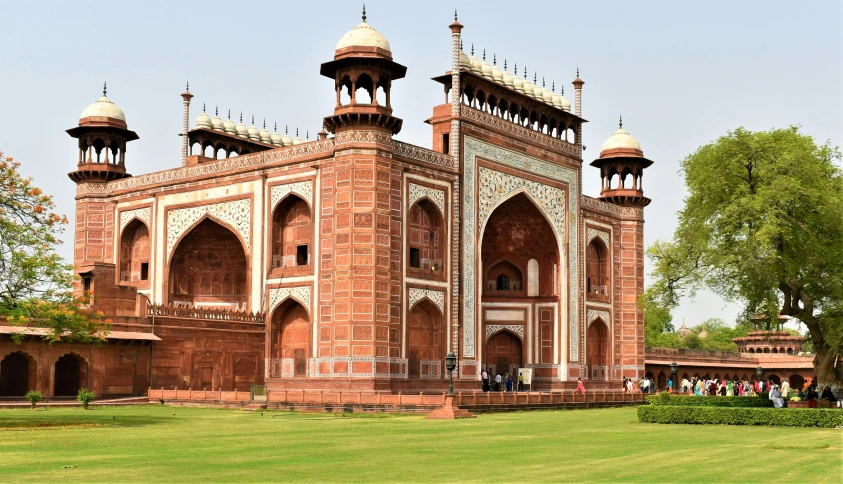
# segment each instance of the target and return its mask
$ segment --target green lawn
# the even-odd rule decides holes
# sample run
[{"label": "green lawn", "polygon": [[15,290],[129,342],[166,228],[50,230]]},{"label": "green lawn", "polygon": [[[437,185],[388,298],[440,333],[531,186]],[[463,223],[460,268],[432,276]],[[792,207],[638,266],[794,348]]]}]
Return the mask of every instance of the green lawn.
[{"label": "green lawn", "polygon": [[89,410],[56,407],[37,410],[0,410],[0,482],[42,481],[46,480],[83,481],[251,482],[255,481],[362,482],[532,482],[546,481],[659,482],[843,482],[843,430],[823,429],[639,424],[633,408],[493,414],[460,421],[434,421],[415,416],[339,416],[266,411],[262,412],[157,406],[95,407]]}]

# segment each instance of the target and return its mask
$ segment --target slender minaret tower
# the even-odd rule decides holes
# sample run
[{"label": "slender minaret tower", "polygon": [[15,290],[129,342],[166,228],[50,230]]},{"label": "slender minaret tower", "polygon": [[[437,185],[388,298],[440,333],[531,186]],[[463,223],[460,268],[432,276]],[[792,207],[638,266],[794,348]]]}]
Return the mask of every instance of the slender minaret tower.
[{"label": "slender minaret tower", "polygon": [[[453,158],[453,167],[459,167],[460,153],[460,145],[459,141],[460,133],[460,94],[461,90],[460,85],[460,59],[461,31],[463,27],[458,21],[457,14],[457,10],[455,9],[454,21],[449,27],[452,33],[452,65],[451,74],[452,78],[451,87],[451,123],[449,141],[449,152]],[[453,351],[457,351],[456,347]]]},{"label": "slender minaret tower", "polygon": [[582,116],[582,86],[584,85],[584,81],[579,77],[579,68],[577,68],[577,76],[572,83],[575,89],[575,101],[576,105],[575,110],[575,114],[580,117]]},{"label": "slender minaret tower", "polygon": [[189,91],[189,81],[186,85],[186,91],[180,95],[183,99],[183,127],[181,135],[182,137],[182,166],[186,166],[186,159],[188,155],[189,139],[188,140],[190,102],[193,96]]}]

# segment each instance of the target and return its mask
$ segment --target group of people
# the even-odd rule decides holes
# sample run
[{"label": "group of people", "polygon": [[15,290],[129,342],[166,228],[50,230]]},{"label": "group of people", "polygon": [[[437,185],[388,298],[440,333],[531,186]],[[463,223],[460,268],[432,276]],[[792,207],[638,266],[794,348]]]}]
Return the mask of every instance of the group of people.
[{"label": "group of people", "polygon": [[[482,389],[484,392],[495,391],[513,391],[516,387],[518,391],[523,391],[523,386],[524,378],[520,372],[514,381],[511,373],[497,373],[490,379],[491,375],[484,368],[481,374],[482,384]],[[517,388],[515,385],[517,381]]]}]

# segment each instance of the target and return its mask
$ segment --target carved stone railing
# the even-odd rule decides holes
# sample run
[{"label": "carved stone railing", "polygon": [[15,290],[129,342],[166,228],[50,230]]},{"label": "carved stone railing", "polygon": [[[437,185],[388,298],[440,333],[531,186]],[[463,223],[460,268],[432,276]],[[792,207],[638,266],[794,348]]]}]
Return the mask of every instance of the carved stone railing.
[{"label": "carved stone railing", "polygon": [[265,323],[265,314],[260,312],[256,313],[247,311],[241,311],[226,309],[174,306],[175,305],[148,305],[147,310],[147,316],[158,316],[210,320],[241,322],[252,322]]},{"label": "carved stone railing", "polygon": [[526,128],[515,123],[507,120],[465,105],[461,105],[461,117],[505,132],[519,139],[528,140],[555,150],[564,152],[578,158],[581,156],[579,145],[558,139],[535,130]]},{"label": "carved stone railing", "polygon": [[448,155],[424,148],[419,147],[395,140],[393,140],[393,151],[394,155],[433,164],[439,166],[451,168],[455,168],[454,163],[454,158]]}]

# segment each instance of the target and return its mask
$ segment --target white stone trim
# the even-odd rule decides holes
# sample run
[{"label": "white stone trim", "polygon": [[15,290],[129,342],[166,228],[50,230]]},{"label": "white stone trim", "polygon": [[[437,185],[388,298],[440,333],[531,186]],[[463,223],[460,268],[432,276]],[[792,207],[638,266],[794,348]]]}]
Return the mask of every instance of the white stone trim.
[{"label": "white stone trim", "polygon": [[[269,306],[267,312],[267,316],[271,318],[273,310],[285,300],[291,297],[300,302],[305,308],[309,314],[312,314],[311,307],[311,285],[304,285],[302,286],[275,288],[269,289]],[[311,322],[315,319],[311,317]]]},{"label": "white stone trim", "polygon": [[251,209],[251,199],[241,199],[232,201],[186,208],[168,210],[167,215],[167,248],[166,252],[168,261],[177,242],[185,232],[204,216],[211,216],[225,223],[242,237],[247,253],[250,249]]},{"label": "white stone trim", "polygon": [[135,218],[136,218],[146,223],[148,229],[150,229],[150,236],[151,234],[151,225],[150,221],[151,217],[151,207],[144,207],[136,209],[123,211],[120,212],[120,231],[121,235],[127,225]]},{"label": "white stone trim", "polygon": [[444,218],[446,213],[445,210],[445,191],[415,184],[410,181],[409,186],[408,208],[411,207],[419,200],[426,197],[432,201],[440,210],[440,215]]},{"label": "white stone trim", "polygon": [[311,209],[313,208],[313,182],[309,180],[297,182],[279,185],[273,185],[270,190],[271,194],[271,198],[270,211],[274,211],[277,205],[283,198],[292,193],[306,200]]},{"label": "white stone trim", "polygon": [[485,332],[486,334],[486,341],[488,341],[492,335],[500,331],[504,330],[508,330],[519,336],[524,343],[524,325],[511,324],[493,325],[488,325],[487,323]]},{"label": "white stone trim", "polygon": [[416,288],[410,288],[408,292],[408,308],[412,309],[414,305],[424,298],[428,299],[438,307],[443,317],[445,316],[444,301],[444,292],[432,290]]},{"label": "white stone trim", "polygon": [[586,244],[590,244],[594,238],[600,238],[604,243],[607,249],[611,250],[610,239],[610,234],[605,231],[590,227],[588,227],[586,237]]}]

